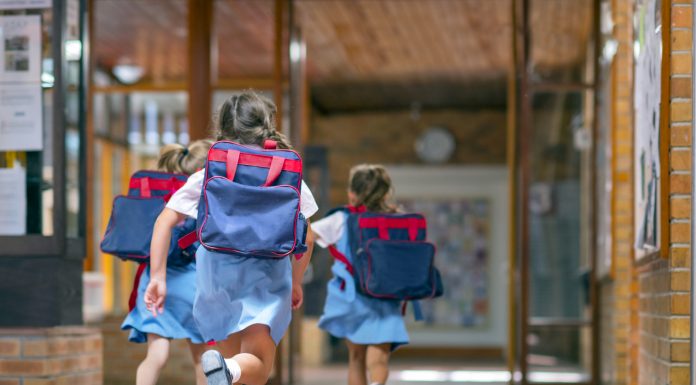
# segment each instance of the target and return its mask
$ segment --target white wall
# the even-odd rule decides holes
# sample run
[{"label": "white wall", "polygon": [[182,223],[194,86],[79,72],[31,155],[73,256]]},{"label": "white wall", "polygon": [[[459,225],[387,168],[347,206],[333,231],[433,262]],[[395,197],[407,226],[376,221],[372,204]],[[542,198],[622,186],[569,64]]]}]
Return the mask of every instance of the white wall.
[{"label": "white wall", "polygon": [[442,330],[413,328],[410,332],[412,345],[421,346],[493,347],[506,347],[508,340],[508,239],[508,172],[505,166],[389,166],[388,170],[395,187],[397,199],[442,198],[460,198],[485,197],[489,199],[492,205],[492,220],[490,246],[491,250],[491,258],[489,262],[489,274],[490,306],[489,321],[486,326],[479,328],[466,328]]}]

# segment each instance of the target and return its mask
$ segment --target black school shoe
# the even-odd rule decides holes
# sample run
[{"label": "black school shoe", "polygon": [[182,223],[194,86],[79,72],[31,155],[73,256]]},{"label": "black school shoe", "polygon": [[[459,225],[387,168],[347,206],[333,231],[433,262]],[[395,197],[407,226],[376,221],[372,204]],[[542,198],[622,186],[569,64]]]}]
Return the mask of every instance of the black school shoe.
[{"label": "black school shoe", "polygon": [[208,385],[232,385],[232,379],[223,357],[217,350],[209,350],[202,355],[201,362],[202,368],[207,378]]}]

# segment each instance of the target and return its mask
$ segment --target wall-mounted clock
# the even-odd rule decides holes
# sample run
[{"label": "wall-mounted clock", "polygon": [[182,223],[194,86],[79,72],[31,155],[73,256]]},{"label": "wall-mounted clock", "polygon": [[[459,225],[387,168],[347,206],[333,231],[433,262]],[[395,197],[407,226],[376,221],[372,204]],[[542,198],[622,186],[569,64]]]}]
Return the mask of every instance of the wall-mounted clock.
[{"label": "wall-mounted clock", "polygon": [[415,150],[418,157],[423,161],[429,163],[444,163],[451,159],[456,149],[456,141],[454,136],[450,131],[443,127],[434,126],[429,128],[419,136],[415,143]]}]

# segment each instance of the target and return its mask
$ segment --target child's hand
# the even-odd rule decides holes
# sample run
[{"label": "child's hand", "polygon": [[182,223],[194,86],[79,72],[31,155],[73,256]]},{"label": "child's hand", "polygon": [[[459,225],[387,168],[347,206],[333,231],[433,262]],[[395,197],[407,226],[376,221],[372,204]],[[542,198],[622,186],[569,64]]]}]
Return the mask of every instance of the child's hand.
[{"label": "child's hand", "polygon": [[295,284],[294,282],[292,289],[292,310],[296,310],[300,308],[303,302],[303,291],[302,284],[300,283]]},{"label": "child's hand", "polygon": [[162,314],[164,310],[164,302],[166,295],[166,282],[163,280],[155,279],[151,279],[145,292],[144,301],[148,310],[152,312],[153,316],[157,317],[158,313]]}]

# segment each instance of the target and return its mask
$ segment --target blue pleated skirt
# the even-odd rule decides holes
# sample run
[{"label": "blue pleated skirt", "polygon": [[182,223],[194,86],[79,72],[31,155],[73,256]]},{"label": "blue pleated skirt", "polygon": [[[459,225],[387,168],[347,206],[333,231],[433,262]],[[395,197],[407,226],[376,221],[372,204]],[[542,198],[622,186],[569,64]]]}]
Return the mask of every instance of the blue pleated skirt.
[{"label": "blue pleated skirt", "polygon": [[127,316],[121,326],[122,330],[130,330],[129,341],[143,343],[147,341],[147,334],[152,333],[169,339],[188,339],[194,343],[203,343],[204,341],[193,318],[193,307],[196,288],[195,284],[196,270],[195,261],[185,266],[167,267],[167,294],[164,306],[164,312],[155,317],[148,311],[144,302],[144,294],[150,279],[150,269],[149,265],[144,271],[139,284],[136,306]]},{"label": "blue pleated skirt", "polygon": [[193,309],[194,319],[205,341],[220,341],[253,325],[259,324],[268,326],[273,340],[278,345],[291,321],[292,268],[290,258],[276,259],[255,258],[234,256],[215,252],[199,247],[196,254],[196,281],[197,289]]},{"label": "blue pleated skirt", "polygon": [[[338,338],[345,338],[355,344],[373,345],[391,343],[392,350],[409,342],[409,337],[401,311],[401,301],[384,300],[368,297],[357,292],[354,279],[342,262],[335,261],[332,267],[333,278],[328,283],[327,296],[322,315],[319,321],[319,327]],[[350,259],[346,236],[335,245],[339,250]],[[342,287],[344,281],[346,287]]]}]

